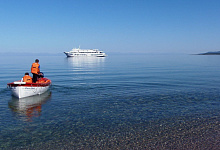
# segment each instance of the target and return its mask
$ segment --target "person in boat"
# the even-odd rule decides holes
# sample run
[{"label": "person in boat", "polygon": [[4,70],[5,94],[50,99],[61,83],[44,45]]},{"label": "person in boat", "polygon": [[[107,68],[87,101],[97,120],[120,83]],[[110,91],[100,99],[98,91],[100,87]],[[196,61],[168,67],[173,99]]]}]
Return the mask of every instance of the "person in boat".
[{"label": "person in boat", "polygon": [[30,74],[27,72],[26,72],[24,77],[22,78],[22,82],[31,83],[32,83],[32,77],[28,75]]},{"label": "person in boat", "polygon": [[40,73],[40,66],[38,58],[37,60],[36,58],[35,63],[33,63],[31,68],[31,72],[33,75],[33,83],[37,83],[36,82],[39,76],[38,74]]}]

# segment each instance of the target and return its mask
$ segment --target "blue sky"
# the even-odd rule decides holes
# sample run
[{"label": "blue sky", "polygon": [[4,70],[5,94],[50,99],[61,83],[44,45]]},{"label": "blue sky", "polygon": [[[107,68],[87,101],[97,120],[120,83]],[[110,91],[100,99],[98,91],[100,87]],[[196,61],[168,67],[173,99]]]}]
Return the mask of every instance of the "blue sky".
[{"label": "blue sky", "polygon": [[95,48],[103,50],[107,53],[110,52],[125,52],[129,53],[133,52],[150,53],[197,53],[209,51],[220,51],[220,0],[109,0],[105,1],[101,0],[0,0],[0,52],[40,52],[59,53],[64,51],[68,51],[75,47],[81,46],[81,48]]}]

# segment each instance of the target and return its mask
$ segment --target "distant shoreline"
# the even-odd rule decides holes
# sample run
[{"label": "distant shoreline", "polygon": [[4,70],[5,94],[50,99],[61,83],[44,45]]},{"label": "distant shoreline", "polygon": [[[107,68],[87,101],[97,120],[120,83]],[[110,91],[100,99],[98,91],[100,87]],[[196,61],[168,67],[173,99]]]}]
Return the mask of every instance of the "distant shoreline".
[{"label": "distant shoreline", "polygon": [[218,52],[209,52],[198,54],[196,55],[220,55],[220,51],[216,51]]}]

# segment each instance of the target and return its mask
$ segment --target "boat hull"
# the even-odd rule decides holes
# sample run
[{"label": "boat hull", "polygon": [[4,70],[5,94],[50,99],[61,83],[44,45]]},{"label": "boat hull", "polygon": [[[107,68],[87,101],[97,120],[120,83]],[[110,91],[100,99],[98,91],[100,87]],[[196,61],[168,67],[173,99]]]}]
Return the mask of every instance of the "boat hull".
[{"label": "boat hull", "polygon": [[10,88],[12,95],[16,97],[21,98],[37,95],[41,94],[47,91],[51,85],[51,81],[48,79],[44,78],[45,82],[37,83],[27,83],[18,81],[16,82],[9,83],[8,86]]},{"label": "boat hull", "polygon": [[41,94],[45,92],[49,89],[50,86],[42,87],[30,87],[22,86],[19,86],[15,87],[10,87],[11,91],[13,96],[20,98],[22,98],[32,96]]},{"label": "boat hull", "polygon": [[94,53],[96,54],[82,53],[77,53],[63,52],[65,53],[67,57],[87,57],[85,56],[94,57],[106,57],[107,55],[105,53],[101,54],[96,53],[98,54]]},{"label": "boat hull", "polygon": [[76,48],[72,49],[72,50],[68,52],[63,52],[65,53],[67,57],[76,57],[87,56],[100,57],[104,57],[108,56],[102,51],[97,50],[99,49],[85,49]]}]

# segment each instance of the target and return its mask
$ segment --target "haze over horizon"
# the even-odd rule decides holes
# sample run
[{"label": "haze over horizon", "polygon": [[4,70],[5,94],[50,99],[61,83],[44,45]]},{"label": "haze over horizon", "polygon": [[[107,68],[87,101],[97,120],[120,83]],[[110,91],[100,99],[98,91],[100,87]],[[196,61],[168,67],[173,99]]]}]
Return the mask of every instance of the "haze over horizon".
[{"label": "haze over horizon", "polygon": [[119,52],[134,53],[199,53],[211,51],[220,51],[220,21],[219,17],[220,11],[220,1],[216,0],[209,1],[207,0],[172,0],[168,1],[158,0],[141,0],[135,1],[131,0],[107,1],[95,0],[91,1],[87,0],[78,1],[64,0],[66,1],[52,0],[42,0],[34,1],[26,0],[18,1],[14,0],[6,1],[1,0],[0,19],[1,17],[0,30],[1,32],[0,37],[1,41],[0,48],[0,53],[11,52],[20,52],[57,53],[68,51],[79,46],[83,49],[99,49],[109,53]]}]

